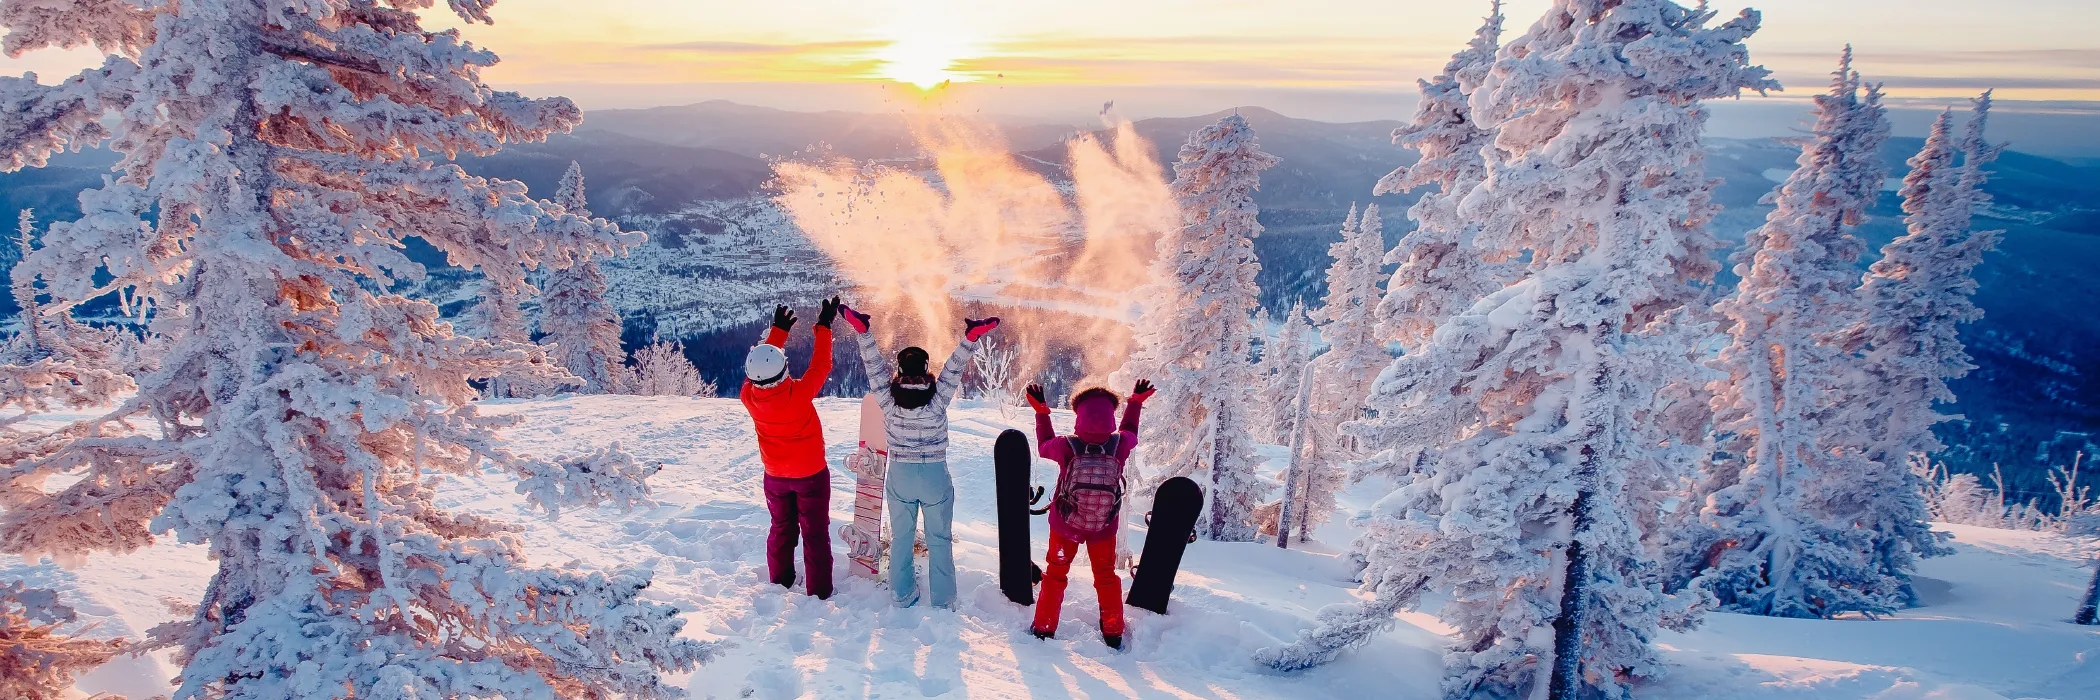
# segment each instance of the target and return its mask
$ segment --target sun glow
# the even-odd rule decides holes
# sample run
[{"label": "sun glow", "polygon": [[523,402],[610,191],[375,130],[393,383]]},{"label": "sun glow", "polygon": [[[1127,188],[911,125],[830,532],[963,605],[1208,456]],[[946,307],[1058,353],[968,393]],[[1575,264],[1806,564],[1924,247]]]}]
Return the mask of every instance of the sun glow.
[{"label": "sun glow", "polygon": [[959,62],[979,55],[979,45],[964,28],[954,22],[914,22],[892,30],[890,42],[874,52],[873,57],[881,63],[877,70],[881,77],[913,85],[923,90],[930,89],[947,82],[971,82],[977,76],[955,69]]}]

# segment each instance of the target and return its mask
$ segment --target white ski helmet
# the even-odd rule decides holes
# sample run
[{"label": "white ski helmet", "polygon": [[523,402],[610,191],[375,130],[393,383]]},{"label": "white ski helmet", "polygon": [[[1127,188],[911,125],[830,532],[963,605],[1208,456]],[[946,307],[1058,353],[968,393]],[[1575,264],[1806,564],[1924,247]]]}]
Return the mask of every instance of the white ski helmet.
[{"label": "white ski helmet", "polygon": [[745,367],[747,378],[757,386],[766,386],[776,383],[785,377],[787,370],[787,359],[784,351],[775,346],[761,343],[752,347],[746,356]]}]

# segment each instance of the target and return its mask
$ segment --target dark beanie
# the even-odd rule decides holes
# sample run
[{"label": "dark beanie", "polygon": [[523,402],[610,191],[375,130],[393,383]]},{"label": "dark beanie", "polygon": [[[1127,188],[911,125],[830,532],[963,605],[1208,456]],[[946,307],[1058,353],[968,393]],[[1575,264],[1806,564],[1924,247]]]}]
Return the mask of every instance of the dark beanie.
[{"label": "dark beanie", "polygon": [[929,359],[928,352],[918,347],[906,347],[897,354],[899,376],[919,376],[928,374],[927,368]]}]

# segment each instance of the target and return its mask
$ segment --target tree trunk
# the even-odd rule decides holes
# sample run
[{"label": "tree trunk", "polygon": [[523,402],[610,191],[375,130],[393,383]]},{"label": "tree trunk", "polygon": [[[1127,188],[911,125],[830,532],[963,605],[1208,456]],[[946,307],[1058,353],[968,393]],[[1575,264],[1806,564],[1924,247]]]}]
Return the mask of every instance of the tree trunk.
[{"label": "tree trunk", "polygon": [[1303,520],[1302,508],[1293,508],[1300,473],[1304,468],[1302,455],[1309,412],[1310,388],[1312,373],[1311,364],[1307,363],[1302,369],[1294,410],[1294,420],[1291,433],[1289,462],[1285,474],[1285,488],[1279,511],[1276,546],[1287,549],[1293,513]]},{"label": "tree trunk", "polygon": [[2100,562],[2096,562],[2095,573],[2089,584],[2082,601],[2073,620],[2074,624],[2085,625],[2094,625],[2100,621],[2095,619],[2100,616]]},{"label": "tree trunk", "polygon": [[1297,541],[1301,544],[1309,541],[1310,515],[1312,480],[1311,468],[1303,469],[1300,478],[1302,482],[1300,488],[1300,497],[1301,501],[1299,509],[1300,513],[1297,523],[1298,534]]},{"label": "tree trunk", "polygon": [[1221,476],[1224,464],[1225,448],[1229,433],[1229,416],[1222,399],[1214,403],[1212,419],[1212,431],[1213,453],[1210,467],[1212,486],[1211,508],[1210,539],[1214,541],[1222,541],[1226,531],[1226,522],[1230,509],[1217,506],[1225,495],[1220,492]]},{"label": "tree trunk", "polygon": [[1567,561],[1561,595],[1559,615],[1554,619],[1554,655],[1549,682],[1549,700],[1575,700],[1581,687],[1582,631],[1585,626],[1588,610],[1584,600],[1590,572],[1590,558],[1579,537],[1590,525],[1590,491],[1586,488],[1578,494],[1571,509],[1574,522],[1567,550]]}]

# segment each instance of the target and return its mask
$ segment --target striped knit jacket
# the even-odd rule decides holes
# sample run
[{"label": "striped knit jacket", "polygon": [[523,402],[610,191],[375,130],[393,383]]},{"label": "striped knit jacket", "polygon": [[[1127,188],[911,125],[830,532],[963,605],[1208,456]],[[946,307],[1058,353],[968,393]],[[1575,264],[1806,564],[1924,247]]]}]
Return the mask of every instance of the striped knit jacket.
[{"label": "striped knit jacket", "polygon": [[883,412],[890,461],[917,463],[945,462],[948,443],[948,408],[958,391],[962,373],[980,344],[965,339],[948,358],[937,379],[935,396],[927,405],[912,410],[896,406],[889,391],[879,383],[895,375],[889,361],[869,333],[859,333],[857,340],[862,360],[871,384],[877,386],[872,392]]}]

